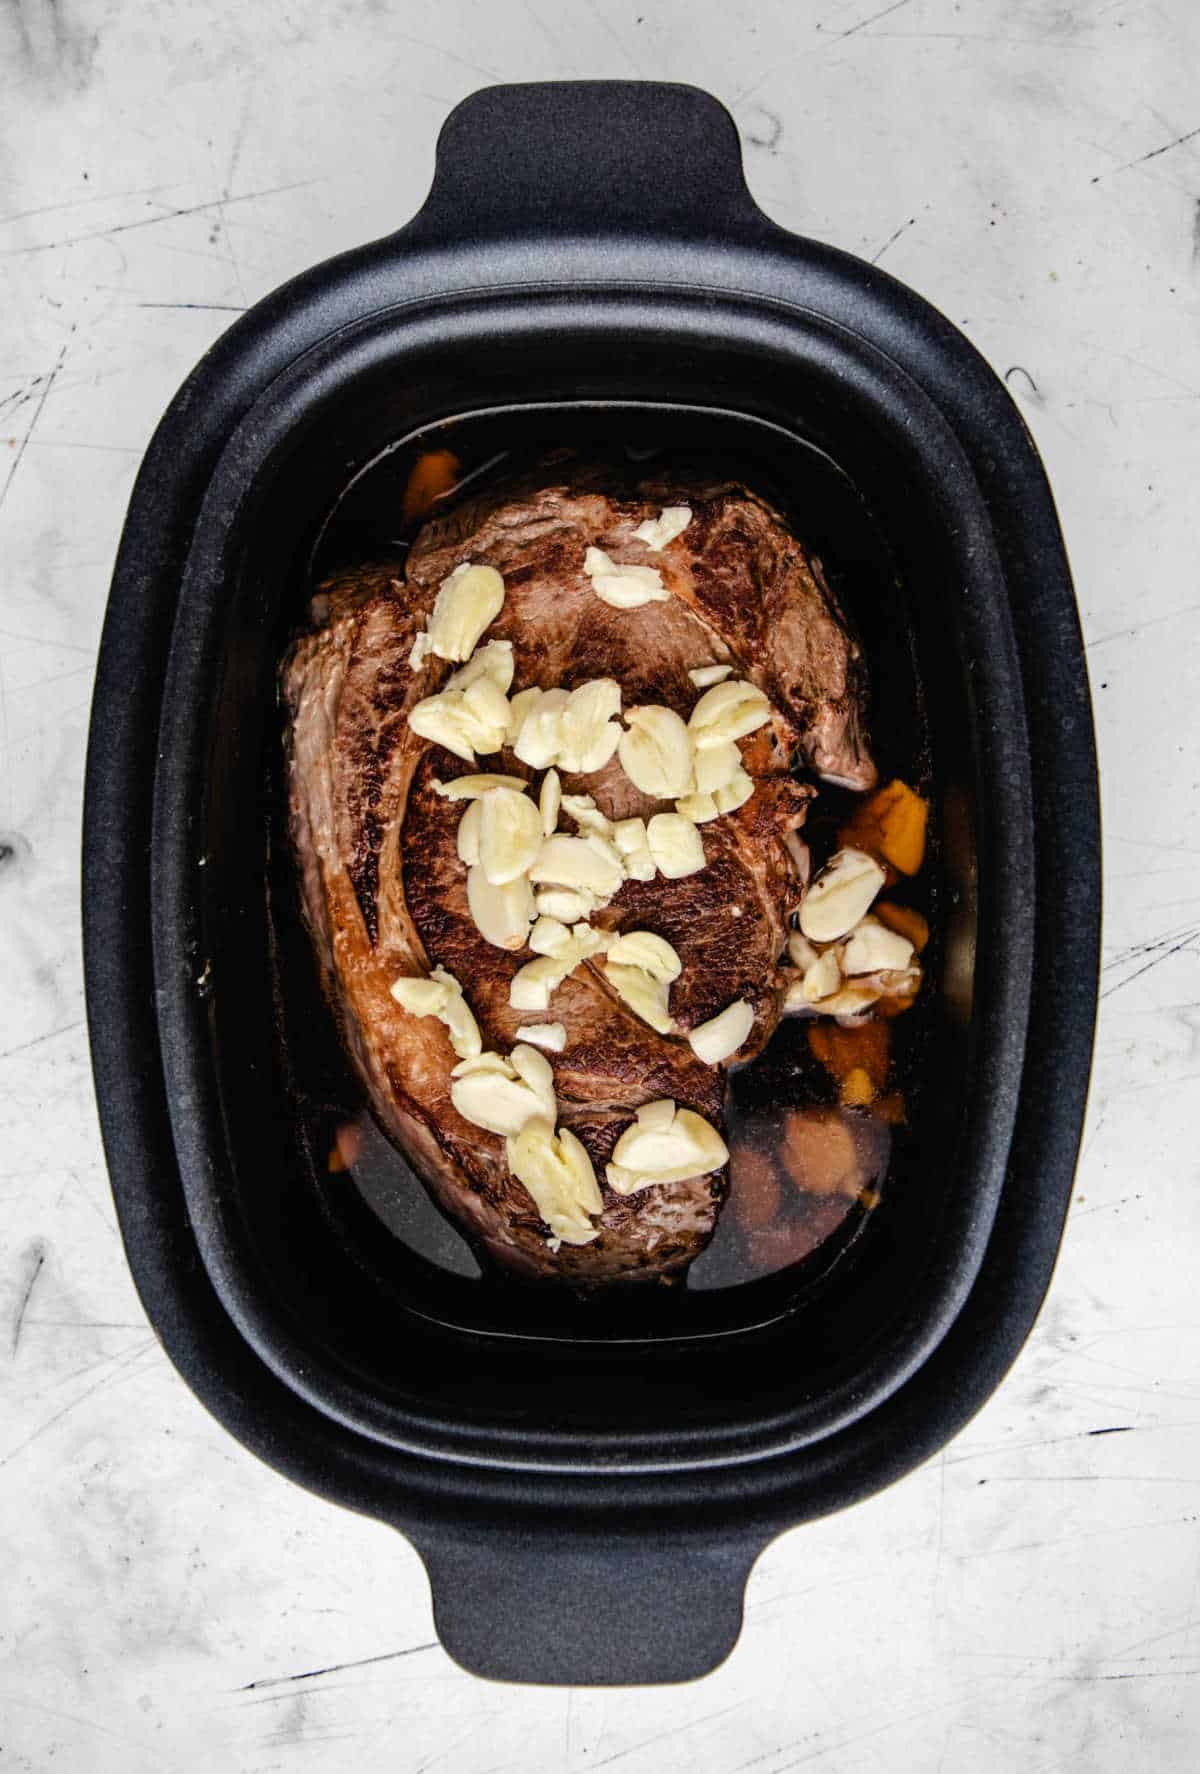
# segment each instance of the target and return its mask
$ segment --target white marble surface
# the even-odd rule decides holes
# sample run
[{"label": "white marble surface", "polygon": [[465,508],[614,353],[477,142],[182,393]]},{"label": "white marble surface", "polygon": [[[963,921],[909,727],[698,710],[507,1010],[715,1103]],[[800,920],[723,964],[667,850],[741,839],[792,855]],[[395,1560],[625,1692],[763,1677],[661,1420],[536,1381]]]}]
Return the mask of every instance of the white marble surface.
[{"label": "white marble surface", "polygon": [[[0,1768],[142,1771],[524,1769],[909,1771],[1190,1770],[1200,1741],[1200,1163],[1200,943],[1196,494],[1200,463],[1200,10],[1181,0],[776,0],[736,28],[716,0],[506,0],[502,3],[148,6],[128,0],[5,0],[0,18],[0,1177]],[[423,1571],[396,1535],[309,1497],[255,1462],[207,1417],[169,1367],[141,1316],[116,1235],[90,1092],[78,954],[79,809],[90,674],[124,502],[152,425],[186,370],[236,311],[303,266],[396,225],[423,197],[438,123],[456,99],[496,78],[670,76],[712,88],[739,120],[752,189],[778,220],[882,262],[941,306],[1012,380],[1056,486],[1090,645],[1105,790],[1107,914],[1103,1012],[1086,1150],[1056,1283],[1035,1335],[1001,1392],[942,1457],[867,1505],[778,1541],[754,1572],[741,1645],[719,1673],[687,1690],[566,1693],[493,1687],[460,1673],[435,1645]]]}]

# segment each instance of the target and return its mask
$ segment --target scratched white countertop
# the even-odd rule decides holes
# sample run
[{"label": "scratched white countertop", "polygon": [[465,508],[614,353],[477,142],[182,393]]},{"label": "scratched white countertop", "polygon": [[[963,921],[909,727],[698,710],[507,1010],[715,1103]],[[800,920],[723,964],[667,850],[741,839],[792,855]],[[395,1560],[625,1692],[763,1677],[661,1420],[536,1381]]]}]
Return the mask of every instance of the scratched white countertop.
[{"label": "scratched white countertop", "polygon": [[[212,1770],[695,1770],[947,1771],[1192,1769],[1200,1746],[1200,864],[1197,492],[1200,475],[1200,10],[1186,0],[782,0],[734,11],[711,0],[443,0],[442,5],[11,0],[0,22],[0,1768],[195,1774]],[[493,1686],[467,1677],[436,1647],[423,1568],[395,1533],[319,1501],[258,1464],[207,1416],[166,1361],[139,1308],[116,1232],[91,1095],[79,959],[79,814],[91,674],[114,550],[138,459],[170,394],[234,314],[310,263],[396,227],[424,197],[438,124],[458,98],[490,81],[572,76],[671,77],[712,89],[738,120],[753,192],[779,222],[881,262],[944,310],[1009,377],[1056,487],[1089,647],[1103,775],[1107,907],[1103,1004],[1087,1138],[1056,1282],[1035,1333],[1002,1390],[941,1456],[870,1503],[777,1540],[751,1577],[743,1638],[723,1669],[685,1689],[566,1692]]]}]

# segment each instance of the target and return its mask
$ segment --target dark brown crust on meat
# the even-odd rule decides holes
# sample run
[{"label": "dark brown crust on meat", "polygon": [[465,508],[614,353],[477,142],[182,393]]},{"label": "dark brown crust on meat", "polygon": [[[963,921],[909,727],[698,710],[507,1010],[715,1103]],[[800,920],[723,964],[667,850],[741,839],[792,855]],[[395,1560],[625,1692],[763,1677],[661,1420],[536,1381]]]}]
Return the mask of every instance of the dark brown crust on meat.
[{"label": "dark brown crust on meat", "polygon": [[[684,962],[670,1004],[682,1031],[697,1025],[738,996],[751,1000],[757,1018],[743,1058],[766,1042],[780,1015],[779,959],[800,883],[785,837],[802,823],[811,791],[786,772],[792,754],[865,786],[874,776],[859,730],[861,664],[816,566],[764,502],[734,485],[662,483],[628,500],[606,497],[595,474],[464,504],[426,527],[412,549],[405,580],[386,562],[329,582],[327,624],[299,641],[285,664],[292,824],[306,910],[332,999],[380,1120],[440,1202],[494,1261],[526,1276],[555,1276],[578,1285],[672,1275],[695,1256],[711,1234],[725,1187],[723,1174],[618,1197],[604,1183],[604,1164],[637,1105],[665,1095],[721,1124],[724,1073],[699,1063],[682,1036],[659,1037],[614,996],[598,965],[581,966],[557,991],[546,1017],[566,1024],[567,1049],[552,1058],[561,1117],[591,1152],[605,1204],[594,1243],[552,1252],[532,1201],[508,1171],[503,1141],[462,1120],[448,1097],[454,1055],[441,1023],[405,1015],[387,990],[394,978],[441,965],[461,980],[488,1048],[507,1053],[531,1017],[508,1007],[508,981],[530,952],[510,955],[483,942],[469,917],[455,838],[464,807],[437,795],[432,786],[470,768],[407,728],[412,703],[438,690],[451,668],[434,658],[414,674],[407,658],[443,578],[464,558],[496,566],[505,577],[506,604],[486,637],[513,642],[516,689],[616,677],[626,707],[653,700],[687,714],[699,695],[686,673],[697,664],[727,660],[771,696],[777,718],[741,747],[757,791],[744,809],[701,828],[708,866],[684,881],[627,882],[597,923],[664,934]],[[595,597],[581,565],[590,543],[620,559],[655,561],[673,597],[635,611],[614,611]],[[564,791],[588,793],[614,819],[665,809],[636,792],[616,762],[595,776],[564,779]],[[649,557],[631,531],[667,503],[689,503],[693,522],[663,553]],[[529,776],[508,751],[477,766]]]}]

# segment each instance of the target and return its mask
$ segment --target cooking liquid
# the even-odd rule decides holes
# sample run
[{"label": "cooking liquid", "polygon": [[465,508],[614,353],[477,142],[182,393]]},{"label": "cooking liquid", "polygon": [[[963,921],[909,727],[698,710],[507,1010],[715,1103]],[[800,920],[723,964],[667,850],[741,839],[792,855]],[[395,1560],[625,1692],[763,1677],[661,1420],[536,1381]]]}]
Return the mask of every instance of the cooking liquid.
[{"label": "cooking liquid", "polygon": [[[850,1032],[801,1018],[786,1018],[759,1059],[729,1075],[726,1137],[731,1151],[730,1190],[711,1243],[685,1274],[688,1292],[720,1294],[787,1270],[802,1284],[823,1277],[883,1198],[894,1144],[914,1106],[925,1016],[919,1003],[901,1020]],[[637,449],[624,446],[625,456],[652,473],[656,459],[741,478],[772,500],[823,564],[827,577],[862,639],[872,677],[869,728],[882,782],[896,775],[920,787],[927,777],[923,707],[903,604],[885,546],[851,484],[825,455],[791,436],[728,415],[691,417],[678,437],[679,418],[655,415]],[[382,559],[400,561],[429,510],[478,490],[565,444],[594,459],[623,449],[601,411],[580,437],[580,416],[490,417],[455,421],[386,452],[356,477],[330,515],[312,552],[311,588],[332,571]],[[363,1105],[363,1091],[333,1041],[317,1038],[293,1053],[310,1119],[306,1143],[332,1194],[352,1188],[408,1250],[448,1278],[486,1280],[469,1243],[435,1205]],[[837,847],[837,826],[853,813],[860,797],[822,786],[805,830],[816,866]],[[293,880],[290,907],[276,893],[276,923],[286,948],[297,956],[308,938],[299,925]],[[854,1107],[856,1085],[847,1086],[856,1040],[864,1045],[871,1103]],[[892,893],[929,915],[929,888],[919,880]],[[289,1017],[293,1050],[301,1020],[322,1014],[316,999]],[[830,1065],[829,1031],[845,1051]],[[282,830],[275,850],[287,852]]]}]

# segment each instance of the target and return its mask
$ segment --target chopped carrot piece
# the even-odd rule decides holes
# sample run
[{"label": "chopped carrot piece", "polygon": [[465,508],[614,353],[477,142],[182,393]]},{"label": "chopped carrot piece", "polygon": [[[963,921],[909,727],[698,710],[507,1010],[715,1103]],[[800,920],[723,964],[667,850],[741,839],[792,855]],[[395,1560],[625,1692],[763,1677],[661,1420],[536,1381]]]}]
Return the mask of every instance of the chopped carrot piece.
[{"label": "chopped carrot piece", "polygon": [[784,1164],[793,1182],[801,1189],[819,1195],[843,1194],[856,1197],[864,1184],[863,1166],[853,1136],[839,1112],[820,1109],[791,1111],[786,1118],[782,1151]]},{"label": "chopped carrot piece", "polygon": [[904,782],[896,779],[877,792],[858,809],[838,835],[843,846],[860,848],[876,854],[903,874],[911,876],[919,872],[924,856],[928,810],[924,799]]},{"label": "chopped carrot piece", "polygon": [[868,1021],[851,1028],[843,1028],[832,1022],[814,1021],[808,1027],[808,1041],[813,1055],[839,1084],[843,1084],[855,1070],[862,1071],[875,1090],[882,1089],[887,1079],[890,1062],[890,1031],[884,1023]]},{"label": "chopped carrot piece", "polygon": [[341,1125],[337,1132],[335,1144],[328,1157],[327,1167],[330,1174],[337,1174],[349,1170],[357,1160],[361,1149],[362,1141],[361,1131],[354,1122],[348,1122]]},{"label": "chopped carrot piece", "polygon": [[872,908],[872,914],[888,927],[910,940],[918,954],[924,951],[929,939],[929,926],[927,920],[918,911],[891,901],[878,901]]},{"label": "chopped carrot piece", "polygon": [[412,522],[426,514],[439,496],[453,486],[460,473],[459,458],[444,448],[425,452],[417,458],[409,475],[403,497],[402,516],[406,523]]},{"label": "chopped carrot piece", "polygon": [[842,1082],[840,1095],[842,1103],[849,1107],[863,1107],[871,1103],[875,1095],[875,1088],[870,1075],[865,1068],[856,1066],[849,1071]]}]

